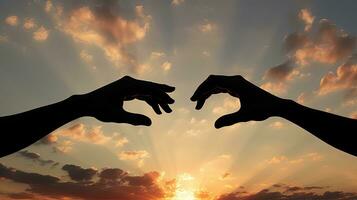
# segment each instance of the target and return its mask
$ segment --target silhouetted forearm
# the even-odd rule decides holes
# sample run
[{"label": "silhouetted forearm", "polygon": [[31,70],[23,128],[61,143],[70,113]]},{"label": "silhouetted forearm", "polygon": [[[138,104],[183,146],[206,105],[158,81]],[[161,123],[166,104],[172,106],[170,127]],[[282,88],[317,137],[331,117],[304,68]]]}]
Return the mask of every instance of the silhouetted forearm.
[{"label": "silhouetted forearm", "polygon": [[277,115],[286,119],[301,127],[311,133],[325,142],[341,150],[351,154],[357,156],[357,147],[355,139],[357,132],[357,120],[348,118],[317,110],[306,107],[295,102],[291,100],[284,100],[284,104]]},{"label": "silhouetted forearm", "polygon": [[75,101],[76,97],[72,95],[72,97],[60,102],[32,110],[26,112],[4,117],[0,117],[0,126],[2,129],[0,144],[1,148],[0,157],[13,153],[26,147],[34,143],[40,139],[53,131],[59,127],[81,116],[81,112],[79,112],[79,107]]}]

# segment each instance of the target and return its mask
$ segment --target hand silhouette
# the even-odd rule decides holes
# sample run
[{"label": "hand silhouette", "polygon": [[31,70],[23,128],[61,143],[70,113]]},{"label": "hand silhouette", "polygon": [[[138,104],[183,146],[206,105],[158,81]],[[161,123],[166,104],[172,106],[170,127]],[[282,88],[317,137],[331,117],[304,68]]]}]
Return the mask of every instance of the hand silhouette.
[{"label": "hand silhouette", "polygon": [[205,102],[212,94],[223,93],[228,93],[233,96],[239,98],[241,103],[241,108],[236,112],[220,117],[215,123],[215,127],[219,128],[240,122],[244,122],[252,120],[261,121],[273,116],[276,116],[284,118],[306,130],[330,145],[350,154],[357,156],[357,147],[355,144],[355,135],[357,128],[357,120],[344,117],[321,111],[306,107],[297,103],[292,100],[284,99],[275,96],[263,90],[246,80],[241,76],[223,76],[211,75],[198,87],[191,99],[193,101],[197,101],[196,109],[201,109]]},{"label": "hand silhouette", "polygon": [[160,106],[166,112],[171,112],[170,104],[175,102],[167,93],[174,91],[176,89],[170,86],[146,81],[139,80],[126,76],[118,80],[89,93],[80,95],[74,95],[60,102],[45,106],[21,113],[9,116],[0,117],[0,126],[7,130],[11,130],[13,134],[4,134],[2,140],[0,140],[0,157],[13,153],[26,147],[37,141],[61,126],[71,121],[84,116],[89,116],[94,117],[99,120],[105,122],[128,123],[134,125],[151,125],[151,120],[146,116],[139,114],[128,112],[123,109],[123,102],[128,100],[137,99],[147,102],[154,110],[157,114],[161,114]]},{"label": "hand silhouette", "polygon": [[229,126],[239,122],[245,122],[253,120],[257,121],[261,121],[266,119],[272,116],[276,116],[277,109],[279,105],[283,100],[263,90],[246,80],[240,75],[232,76],[228,76],[210,75],[197,89],[194,94],[191,98],[192,101],[197,101],[196,109],[198,110],[202,108],[205,102],[212,94],[223,93],[228,93],[232,96],[240,99],[241,107],[239,111],[229,114],[223,116],[218,119],[215,123],[215,128],[220,128],[225,126]]},{"label": "hand silhouette", "polygon": [[160,106],[165,112],[170,113],[172,111],[168,104],[174,104],[174,100],[166,93],[173,92],[175,88],[167,85],[161,84],[140,80],[135,79],[128,76],[126,76],[114,82],[87,94],[82,95],[78,95],[76,100],[82,109],[83,115],[94,117],[99,120],[105,122],[128,123],[134,125],[144,125],[148,126],[151,125],[151,120],[146,116],[140,114],[132,113],[125,111],[122,106],[124,101],[136,99],[142,100],[149,104],[157,114],[161,114]]}]

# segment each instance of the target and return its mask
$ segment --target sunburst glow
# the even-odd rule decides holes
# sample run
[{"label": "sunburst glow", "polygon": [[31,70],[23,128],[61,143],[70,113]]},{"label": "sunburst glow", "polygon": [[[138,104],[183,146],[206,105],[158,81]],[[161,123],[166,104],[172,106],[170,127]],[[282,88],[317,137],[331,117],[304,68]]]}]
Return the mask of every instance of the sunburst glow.
[{"label": "sunburst glow", "polygon": [[195,194],[194,191],[182,189],[177,189],[175,193],[175,196],[171,199],[174,200],[197,200],[197,198],[195,198]]}]

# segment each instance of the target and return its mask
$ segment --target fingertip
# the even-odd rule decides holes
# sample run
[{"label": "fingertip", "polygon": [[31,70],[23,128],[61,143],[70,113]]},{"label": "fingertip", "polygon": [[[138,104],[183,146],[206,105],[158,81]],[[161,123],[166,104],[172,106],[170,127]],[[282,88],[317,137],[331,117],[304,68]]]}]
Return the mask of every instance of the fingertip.
[{"label": "fingertip", "polygon": [[171,104],[175,103],[175,100],[171,98],[170,97],[170,101],[167,103]]},{"label": "fingertip", "polygon": [[147,126],[151,126],[152,122],[151,119],[145,116],[145,119],[144,117],[141,125]]},{"label": "fingertip", "polygon": [[152,125],[152,121],[150,120],[149,120],[143,124],[146,126],[151,126]]},{"label": "fingertip", "polygon": [[224,126],[217,120],[214,125],[215,128],[218,129],[222,128]]},{"label": "fingertip", "polygon": [[172,86],[169,86],[170,90],[169,88],[169,92],[171,92],[175,91],[176,87]]},{"label": "fingertip", "polygon": [[172,86],[166,85],[165,86],[165,91],[169,93],[173,92],[173,90],[174,92],[176,88]]}]

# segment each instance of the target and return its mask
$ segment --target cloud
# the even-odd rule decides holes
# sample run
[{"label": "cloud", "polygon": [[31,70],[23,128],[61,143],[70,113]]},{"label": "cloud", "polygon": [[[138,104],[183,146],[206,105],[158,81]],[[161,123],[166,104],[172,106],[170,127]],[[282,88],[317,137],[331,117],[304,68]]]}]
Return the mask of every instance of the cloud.
[{"label": "cloud", "polygon": [[35,195],[25,192],[21,192],[17,193],[11,193],[7,194],[8,197],[12,199],[35,199]]},{"label": "cloud", "polygon": [[303,21],[305,25],[304,31],[309,31],[310,30],[315,18],[308,9],[301,9],[298,15],[299,19]]},{"label": "cloud", "polygon": [[296,32],[288,34],[284,39],[284,48],[287,54],[287,61],[277,66],[269,68],[262,78],[268,81],[261,86],[264,89],[274,93],[285,93],[287,88],[288,82],[293,80],[297,77],[301,78],[311,75],[301,73],[303,66],[309,65],[314,62],[325,64],[333,64],[337,62],[342,61],[349,57],[354,51],[356,44],[356,38],[337,28],[337,26],[327,19],[321,19],[317,25],[317,31],[311,31],[315,18],[310,11],[306,9],[302,9],[297,16],[304,22],[305,28],[303,32]]},{"label": "cloud", "polygon": [[86,51],[84,50],[83,49],[80,53],[80,57],[84,62],[89,64],[93,62],[93,56]]},{"label": "cloud", "polygon": [[50,166],[54,167],[60,164],[59,163],[52,160],[46,160],[41,158],[40,154],[34,153],[27,150],[22,150],[24,151],[19,151],[17,154],[22,157],[26,159],[30,160],[43,166],[46,165],[52,165]]},{"label": "cloud", "polygon": [[112,140],[115,144],[115,146],[120,147],[124,146],[125,144],[129,143],[129,141],[126,137],[120,136],[122,135],[118,133],[114,133],[111,139],[111,142]]},{"label": "cloud", "polygon": [[[0,164],[0,177],[19,183],[28,184],[24,192],[30,195],[42,196],[42,199],[75,199],[96,200],[100,199],[105,200],[114,200],[118,199],[133,200],[152,200],[163,199],[166,195],[159,183],[159,172],[152,172],[146,173],[141,176],[131,176],[127,173],[119,169],[113,170],[104,169],[100,172],[97,171],[95,175],[92,176],[94,171],[83,176],[75,177],[74,181],[68,181],[52,176],[35,173],[31,173],[4,166],[5,165]],[[89,180],[95,176],[99,176],[99,180],[87,182],[81,180]],[[117,174],[121,174],[110,178],[109,175]],[[76,166],[80,169],[84,169],[81,166]],[[40,199],[27,196],[31,199]],[[76,171],[72,169],[67,171]]]},{"label": "cloud", "polygon": [[71,152],[73,148],[74,142],[83,142],[92,144],[97,145],[103,145],[111,143],[116,147],[121,147],[130,142],[127,138],[116,132],[109,136],[105,135],[103,131],[101,126],[97,126],[87,127],[82,123],[77,123],[67,128],[61,129],[53,133],[48,135],[37,142],[36,144],[41,145],[52,145],[53,152],[58,153],[66,153]]},{"label": "cloud", "polygon": [[120,66],[123,64],[128,65],[132,71],[136,72],[140,69],[140,65],[137,60],[127,49],[129,45],[138,42],[144,38],[149,28],[151,16],[145,15],[143,6],[135,6],[135,19],[132,20],[126,19],[119,15],[115,14],[114,10],[117,6],[116,1],[97,1],[95,7],[91,8],[87,6],[83,6],[77,7],[61,15],[56,14],[57,23],[60,29],[61,30],[68,35],[76,42],[82,44],[95,46],[102,50],[107,58],[116,66]]},{"label": "cloud", "polygon": [[156,59],[164,57],[166,54],[163,52],[151,52],[151,54],[150,58],[152,59]]},{"label": "cloud", "polygon": [[260,87],[265,90],[272,93],[281,94],[286,93],[287,87],[287,85],[283,82],[267,82],[263,84]]},{"label": "cloud", "polygon": [[93,168],[89,168],[85,169],[79,166],[67,164],[63,166],[62,169],[67,172],[69,176],[72,180],[80,182],[85,181],[90,181],[97,173],[99,171]]},{"label": "cloud", "polygon": [[268,126],[275,129],[280,129],[284,127],[284,124],[283,123],[279,121],[276,121],[272,123]]},{"label": "cloud", "polygon": [[357,111],[353,111],[355,112],[351,113],[350,117],[354,119],[357,119]]},{"label": "cloud", "polygon": [[58,142],[57,145],[52,147],[53,152],[56,153],[69,153],[73,148],[73,144],[74,144],[73,142],[69,140],[65,140],[65,141]]},{"label": "cloud", "polygon": [[37,144],[47,144],[45,145],[55,144],[57,142],[58,138],[55,134],[48,134],[48,135],[39,140]]},{"label": "cloud", "polygon": [[185,0],[172,0],[171,3],[172,5],[177,6],[183,3],[184,3]]},{"label": "cloud", "polygon": [[240,103],[239,99],[235,98],[225,98],[223,101],[223,105],[221,106],[217,106],[213,108],[212,112],[215,114],[219,115],[228,114],[230,112],[236,112],[240,107]]},{"label": "cloud", "polygon": [[271,68],[266,71],[264,78],[267,79],[275,81],[288,81],[293,79],[293,77],[299,74],[299,71],[298,71],[294,69],[295,67],[291,61],[287,61],[287,62]]},{"label": "cloud", "polygon": [[290,200],[307,199],[330,200],[334,199],[345,200],[351,200],[357,198],[357,193],[338,191],[324,191],[325,187],[315,186],[301,187],[295,186],[291,186],[279,184],[274,184],[271,188],[265,189],[255,193],[249,193],[239,188],[235,191],[230,193],[220,195],[216,200],[273,200],[271,199],[278,200]]},{"label": "cloud", "polygon": [[45,4],[45,7],[44,8],[47,13],[48,13],[52,10],[53,6],[52,1],[51,0],[47,0]]},{"label": "cloud", "polygon": [[337,68],[336,72],[335,73],[330,71],[325,75],[322,78],[320,82],[320,86],[318,90],[318,94],[320,95],[324,95],[337,91],[341,90],[345,90],[345,101],[350,103],[351,105],[355,100],[356,102],[357,94],[357,55],[355,54],[351,56],[349,60]]},{"label": "cloud", "polygon": [[151,155],[146,151],[144,150],[140,150],[138,151],[123,151],[118,154],[119,159],[122,160],[135,160],[147,158]]},{"label": "cloud", "polygon": [[307,100],[309,98],[309,94],[308,94],[304,92],[302,92],[302,94],[301,92],[297,98],[297,102],[300,104],[304,104]]},{"label": "cloud", "polygon": [[161,68],[165,71],[169,71],[171,69],[172,65],[173,64],[167,61],[165,62],[161,65]]},{"label": "cloud", "polygon": [[355,48],[356,44],[356,38],[348,34],[342,30],[337,28],[337,26],[330,21],[326,19],[322,19],[318,24],[318,31],[313,33],[309,34],[310,38],[304,33],[295,33],[286,37],[285,44],[287,50],[291,50],[295,49],[295,51],[292,51],[292,55],[296,61],[296,63],[302,65],[302,66],[310,64],[311,62],[315,62],[327,64],[333,64],[339,61],[341,61],[349,57],[353,52]]},{"label": "cloud", "polygon": [[123,178],[128,175],[128,173],[120,169],[116,168],[105,168],[107,169],[103,169],[100,173],[99,176],[101,180],[100,180],[101,182],[114,181],[118,181],[118,180]]},{"label": "cloud", "polygon": [[34,28],[36,25],[35,20],[32,18],[26,18],[23,25],[24,29],[28,30]]},{"label": "cloud", "polygon": [[111,139],[109,136],[105,136],[102,130],[102,126],[95,126],[90,129],[86,128],[84,124],[80,123],[77,123],[66,129],[63,129],[55,133],[58,136],[66,137],[76,141],[91,143],[96,144],[103,144],[107,142]]},{"label": "cloud", "polygon": [[198,27],[201,32],[206,33],[211,32],[217,28],[216,25],[211,22],[208,21],[204,22],[205,23],[199,25]]},{"label": "cloud", "polygon": [[42,26],[34,32],[33,33],[33,39],[37,41],[44,41],[48,39],[49,34],[49,30],[46,29],[46,28]]},{"label": "cloud", "polygon": [[271,159],[265,160],[264,164],[297,164],[302,163],[308,161],[312,161],[314,162],[323,160],[323,156],[321,154],[314,152],[310,153],[303,155],[293,158],[289,158],[283,155],[277,156],[273,156]]},{"label": "cloud", "polygon": [[16,26],[18,25],[19,17],[15,15],[11,15],[13,16],[9,16],[5,19],[5,23],[11,26]]}]

